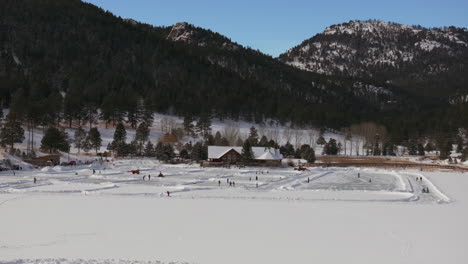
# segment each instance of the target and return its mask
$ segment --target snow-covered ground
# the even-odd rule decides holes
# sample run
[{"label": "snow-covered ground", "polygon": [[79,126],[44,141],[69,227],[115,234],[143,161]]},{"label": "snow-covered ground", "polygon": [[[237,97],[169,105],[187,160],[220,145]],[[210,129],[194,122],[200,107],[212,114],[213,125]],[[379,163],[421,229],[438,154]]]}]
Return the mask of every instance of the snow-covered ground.
[{"label": "snow-covered ground", "polygon": [[[301,173],[290,168],[263,169],[253,168],[201,168],[196,165],[164,165],[149,159],[129,159],[77,167],[48,167],[38,170],[0,172],[0,263],[29,263],[260,263],[465,263],[468,258],[468,226],[468,214],[466,209],[468,204],[468,174],[443,172],[397,171],[350,168],[316,168]],[[140,169],[140,175],[128,173],[132,169]],[[235,186],[229,186],[228,181],[235,182]],[[421,192],[427,186],[429,193]],[[165,177],[157,177],[160,171]]]}]

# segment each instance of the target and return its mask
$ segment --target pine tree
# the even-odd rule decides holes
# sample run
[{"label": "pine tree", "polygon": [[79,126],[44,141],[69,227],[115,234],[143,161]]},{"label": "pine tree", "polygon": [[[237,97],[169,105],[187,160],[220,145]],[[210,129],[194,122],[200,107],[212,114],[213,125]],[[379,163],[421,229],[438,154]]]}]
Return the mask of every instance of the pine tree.
[{"label": "pine tree", "polygon": [[191,156],[192,160],[200,161],[203,160],[207,159],[208,154],[207,147],[207,146],[199,142],[197,142],[193,147],[191,152]]},{"label": "pine tree", "polygon": [[250,145],[253,146],[257,146],[258,144],[258,132],[257,130],[253,125],[250,129],[249,135],[247,140],[250,141]]},{"label": "pine tree", "polygon": [[322,146],[328,143],[326,141],[321,135],[317,140],[316,143],[317,144]]},{"label": "pine tree", "polygon": [[214,139],[214,145],[218,146],[222,146],[221,144],[222,138],[221,134],[218,130],[215,134]]},{"label": "pine tree", "polygon": [[154,147],[151,141],[150,142],[149,140],[145,146],[144,152],[144,156],[149,157],[153,157],[155,156],[155,152]]},{"label": "pine tree", "polygon": [[118,155],[122,155],[123,156],[125,155],[126,147],[126,131],[124,125],[121,123],[119,123],[116,127],[114,134],[113,140],[111,144],[112,144],[112,147],[113,151],[116,151]]},{"label": "pine tree", "polygon": [[243,161],[247,163],[253,161],[254,157],[254,155],[251,144],[249,140],[246,140],[243,145],[243,147],[241,153],[241,157]]},{"label": "pine tree", "polygon": [[211,120],[208,114],[202,114],[199,119],[196,125],[196,129],[198,134],[204,138],[207,138],[210,134],[211,136]]},{"label": "pine tree", "polygon": [[315,152],[313,148],[310,148],[306,150],[305,151],[303,154],[303,159],[307,160],[308,163],[314,163],[316,159],[315,154]]},{"label": "pine tree", "polygon": [[258,146],[267,147],[268,147],[269,144],[267,143],[269,143],[267,137],[264,135],[263,135],[260,140],[258,144]]},{"label": "pine tree", "polygon": [[148,126],[147,123],[143,122],[141,122],[136,131],[135,138],[135,139],[139,144],[138,143],[139,147],[138,149],[139,151],[140,156],[142,152],[142,147],[144,142],[148,141],[150,131]]},{"label": "pine tree", "polygon": [[87,140],[89,141],[90,147],[91,148],[95,150],[96,154],[97,154],[99,149],[100,149],[102,144],[102,140],[101,135],[99,131],[96,127],[92,127],[94,128],[91,128],[88,134]]},{"label": "pine tree", "polygon": [[423,156],[425,155],[425,152],[424,147],[420,142],[417,146],[418,155]]},{"label": "pine tree", "polygon": [[280,147],[280,153],[285,157],[290,157],[295,155],[295,151],[293,146],[288,141],[285,145]]},{"label": "pine tree", "polygon": [[183,124],[186,135],[194,137],[193,136],[195,135],[193,122],[195,121],[191,115],[187,115],[185,116],[184,117]]},{"label": "pine tree", "polygon": [[6,116],[6,121],[3,127],[1,128],[0,133],[0,144],[3,146],[10,145],[12,150],[14,147],[14,143],[21,143],[25,139],[24,134],[24,129],[21,127],[21,123],[17,120],[16,115],[12,112],[11,112]]},{"label": "pine tree", "polygon": [[184,149],[181,150],[179,154],[180,158],[185,159],[189,159],[190,157],[188,150],[184,148]]},{"label": "pine tree", "polygon": [[410,141],[408,145],[408,154],[411,155],[417,155],[417,145],[412,141]]},{"label": "pine tree", "polygon": [[82,149],[83,144],[86,139],[87,135],[86,131],[80,126],[79,126],[76,131],[75,129],[73,141],[75,147],[78,149],[78,153],[80,153],[81,147]]},{"label": "pine tree", "polygon": [[64,130],[60,130],[54,127],[49,127],[46,131],[46,132],[41,142],[41,149],[48,150],[50,153],[58,151],[68,152],[70,148],[70,144],[68,140],[68,135]]},{"label": "pine tree", "polygon": [[337,155],[338,153],[338,147],[335,139],[331,138],[330,138],[328,142],[329,143],[326,143],[323,150],[324,154],[329,155]]}]

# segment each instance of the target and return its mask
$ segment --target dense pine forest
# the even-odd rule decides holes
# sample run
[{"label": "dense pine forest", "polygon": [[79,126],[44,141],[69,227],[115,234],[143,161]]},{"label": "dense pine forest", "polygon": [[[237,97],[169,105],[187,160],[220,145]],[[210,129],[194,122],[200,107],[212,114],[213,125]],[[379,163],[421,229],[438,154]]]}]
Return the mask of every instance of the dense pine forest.
[{"label": "dense pine forest", "polygon": [[[0,12],[0,105],[14,113],[17,119],[31,126],[42,125],[46,126],[66,122],[71,126],[73,121],[88,122],[100,119],[110,126],[125,122],[136,128],[141,121],[149,122],[154,112],[167,113],[186,117],[190,116],[253,121],[259,123],[272,119],[284,123],[291,122],[296,126],[308,125],[338,129],[367,121],[383,124],[397,142],[426,136],[455,135],[460,127],[468,127],[468,108],[466,103],[451,104],[426,98],[424,91],[415,93],[378,79],[318,74],[297,69],[258,51],[243,47],[214,32],[189,25],[184,25],[191,33],[190,41],[176,41],[172,27],[157,27],[123,19],[92,5],[76,0],[4,0]],[[369,92],[373,86],[388,93]]]}]

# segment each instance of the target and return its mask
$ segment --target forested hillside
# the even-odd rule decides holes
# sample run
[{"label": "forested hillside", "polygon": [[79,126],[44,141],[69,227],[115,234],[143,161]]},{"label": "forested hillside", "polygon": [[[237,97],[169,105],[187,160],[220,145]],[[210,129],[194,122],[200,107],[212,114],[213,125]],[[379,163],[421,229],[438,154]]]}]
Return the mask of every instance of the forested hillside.
[{"label": "forested hillside", "polygon": [[451,106],[447,103],[426,99],[424,92],[416,94],[379,78],[374,79],[363,76],[340,76],[320,74],[297,69],[258,51],[244,47],[219,34],[184,23],[179,23],[171,27],[157,27],[118,17],[95,6],[76,0],[3,0],[0,12],[0,100],[2,107],[11,109],[19,119],[33,125],[39,124],[48,125],[63,121],[69,122],[101,119],[107,123],[129,122],[134,128],[143,119],[148,118],[154,112],[169,113],[181,116],[206,116],[223,119],[227,118],[261,122],[272,119],[282,122],[291,122],[295,125],[311,125],[322,127],[340,128],[365,121],[373,121],[384,124],[395,137],[402,138],[441,130],[451,132],[468,123],[467,107],[463,103]]}]

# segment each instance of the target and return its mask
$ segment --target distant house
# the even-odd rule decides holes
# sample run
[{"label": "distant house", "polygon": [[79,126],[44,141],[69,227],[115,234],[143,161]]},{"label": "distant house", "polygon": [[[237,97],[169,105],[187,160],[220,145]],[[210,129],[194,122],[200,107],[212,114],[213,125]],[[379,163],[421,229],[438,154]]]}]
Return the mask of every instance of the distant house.
[{"label": "distant house", "polygon": [[160,139],[158,141],[165,144],[173,144],[177,143],[177,138],[176,136],[172,134],[167,133],[162,136],[158,138]]},{"label": "distant house", "polygon": [[[232,165],[241,162],[242,147],[220,146],[208,146],[208,162],[211,163],[227,164]],[[280,154],[279,149],[270,148],[266,147],[251,147],[254,154],[254,161],[257,165],[270,166],[280,166],[281,164],[282,155]]]},{"label": "distant house", "polygon": [[31,164],[33,164],[32,165],[41,167],[46,166],[55,166],[60,164],[60,155],[58,154],[53,154],[51,155],[47,155],[38,157],[33,159],[27,160],[24,161]]}]

